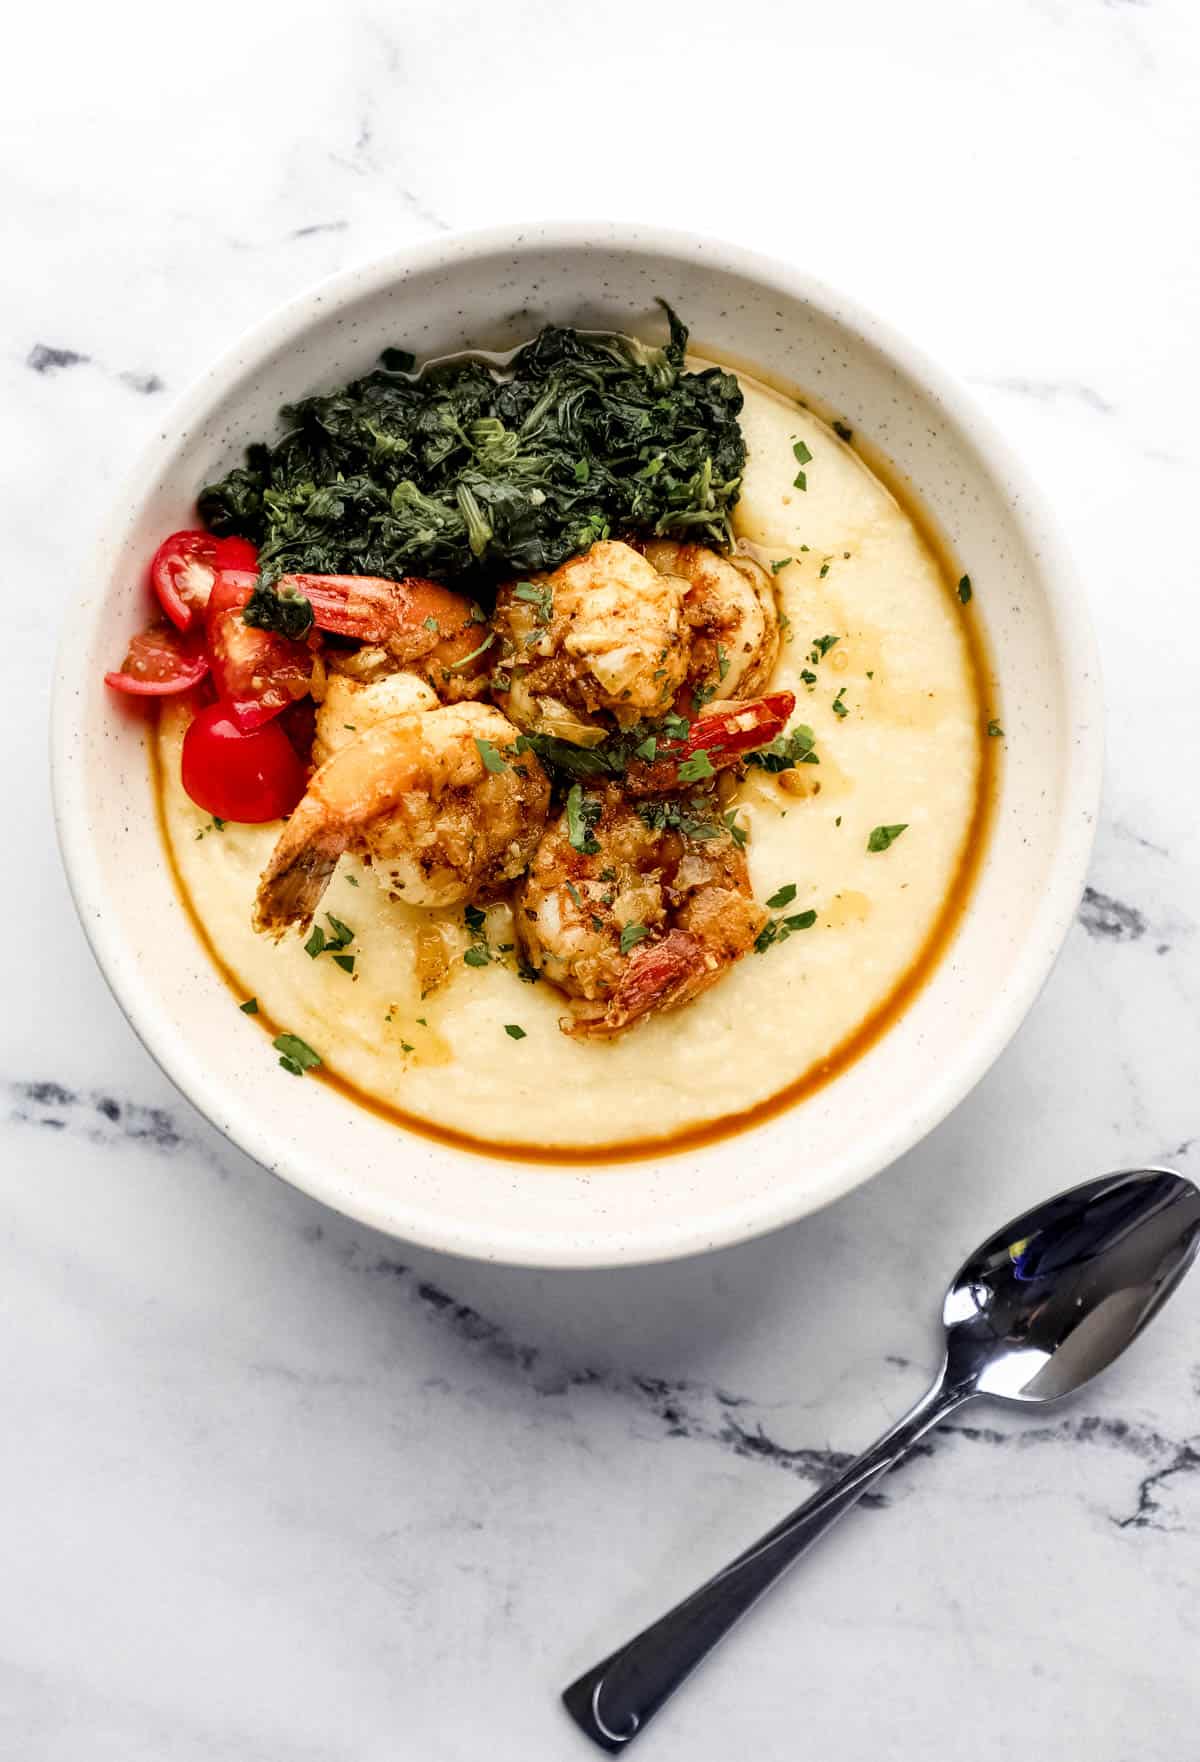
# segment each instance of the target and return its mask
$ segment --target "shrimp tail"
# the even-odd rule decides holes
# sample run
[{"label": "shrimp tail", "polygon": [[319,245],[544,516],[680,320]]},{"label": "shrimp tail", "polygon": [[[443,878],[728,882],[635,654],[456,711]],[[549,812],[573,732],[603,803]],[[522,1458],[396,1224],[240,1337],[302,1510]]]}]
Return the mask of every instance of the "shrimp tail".
[{"label": "shrimp tail", "polygon": [[350,844],[349,830],[342,824],[321,820],[317,814],[305,812],[306,804],[302,803],[290,820],[259,880],[253,919],[255,930],[279,937],[290,927],[308,928],[338,860]]},{"label": "shrimp tail", "polygon": [[671,930],[657,942],[641,944],[633,953],[616,988],[600,1013],[593,1015],[582,1010],[561,1024],[567,1035],[596,1038],[614,1035],[649,1015],[671,1009],[691,1000],[719,977],[724,967],[697,938],[683,930]]}]

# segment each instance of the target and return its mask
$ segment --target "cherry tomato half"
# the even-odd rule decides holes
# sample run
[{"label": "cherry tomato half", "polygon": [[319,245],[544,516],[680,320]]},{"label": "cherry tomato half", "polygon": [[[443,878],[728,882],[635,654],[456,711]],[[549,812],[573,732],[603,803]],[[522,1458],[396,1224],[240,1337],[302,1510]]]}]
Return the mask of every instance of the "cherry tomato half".
[{"label": "cherry tomato half", "polygon": [[227,705],[219,702],[200,711],[188,726],[182,747],[181,774],[184,790],[199,807],[221,819],[247,824],[273,820],[291,811],[304,793],[308,772],[281,727],[274,721],[248,732],[239,728]]},{"label": "cherry tomato half", "polygon": [[246,571],[218,571],[205,612],[207,646],[215,688],[243,731],[258,727],[310,692],[313,656],[305,644],[245,624],[241,613],[253,590],[256,576]]},{"label": "cherry tomato half", "polygon": [[173,534],[160,545],[151,563],[151,583],[165,613],[180,630],[188,630],[197,626],[201,620],[218,572],[223,569],[254,570],[257,566],[257,550],[249,541],[238,537],[219,539],[203,530],[185,530]]},{"label": "cherry tomato half", "polygon": [[106,683],[112,688],[125,694],[159,696],[180,693],[198,684],[210,669],[207,655],[199,639],[185,636],[161,620],[132,638],[121,670],[105,673]]}]

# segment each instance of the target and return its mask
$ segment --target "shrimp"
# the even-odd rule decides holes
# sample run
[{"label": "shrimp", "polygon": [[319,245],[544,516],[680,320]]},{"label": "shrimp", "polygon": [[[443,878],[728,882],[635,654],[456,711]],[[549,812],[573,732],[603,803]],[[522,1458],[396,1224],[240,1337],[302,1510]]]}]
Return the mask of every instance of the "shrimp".
[{"label": "shrimp", "polygon": [[688,630],[683,615],[684,582],[663,573],[628,544],[603,540],[549,574],[500,587],[492,624],[500,643],[493,674],[494,698],[521,728],[554,734],[584,745],[597,743],[614,721],[622,728],[667,711],[686,678],[690,651]]},{"label": "shrimp", "polygon": [[312,776],[306,792],[285,827],[259,882],[254,918],[255,928],[279,936],[291,925],[307,928],[340,855],[352,849],[370,857],[372,872],[388,892],[425,907],[443,906],[488,895],[524,871],[544,828],[549,805],[550,783],[533,753],[515,751],[519,731],[492,706],[466,703],[386,716],[334,749]]},{"label": "shrimp", "polygon": [[753,945],[768,916],[753,899],[745,854],[726,831],[700,838],[698,826],[690,830],[654,826],[655,816],[638,814],[617,785],[607,785],[602,792],[581,798],[544,832],[514,899],[514,919],[525,958],[535,971],[577,1001],[573,1014],[559,1022],[565,1034],[592,1037],[613,1036],[649,1015],[682,1006],[718,981]]},{"label": "shrimp", "polygon": [[776,665],[780,643],[779,619],[773,582],[767,571],[747,555],[722,555],[706,547],[663,539],[648,542],[642,547],[646,557],[659,571],[688,583],[682,609],[690,634],[690,656],[685,685],[695,708],[703,702],[752,697],[762,690]]},{"label": "shrimp", "polygon": [[341,670],[327,673],[322,698],[316,711],[312,757],[315,764],[320,765],[336,751],[349,744],[359,734],[387,719],[411,712],[437,709],[439,700],[432,688],[415,673],[389,670],[365,681]]},{"label": "shrimp", "polygon": [[495,639],[486,628],[486,616],[472,600],[430,581],[415,577],[395,582],[377,577],[294,574],[279,578],[277,590],[301,595],[310,602],[317,628],[357,639],[368,648],[359,654],[358,676],[371,677],[404,664],[425,678],[444,702],[454,702],[481,697],[487,688],[487,653]]},{"label": "shrimp", "polygon": [[604,540],[550,574],[501,587],[492,624],[500,643],[492,679],[495,699],[519,726],[587,745],[598,744],[614,722],[622,729],[676,710],[694,710],[711,701],[749,698],[767,681],[779,654],[779,623],[771,577],[748,557],[726,557],[700,546],[660,540],[637,547]]}]

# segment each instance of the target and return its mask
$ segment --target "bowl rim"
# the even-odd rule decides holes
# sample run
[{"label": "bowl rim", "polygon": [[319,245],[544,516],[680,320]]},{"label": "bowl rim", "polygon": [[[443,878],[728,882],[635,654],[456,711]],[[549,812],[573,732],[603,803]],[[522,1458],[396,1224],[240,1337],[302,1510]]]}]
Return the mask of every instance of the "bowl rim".
[{"label": "bowl rim", "polygon": [[[1077,569],[1042,493],[1001,434],[956,376],[856,299],[788,261],[711,235],[641,222],[533,220],[442,234],[349,266],[306,287],[240,333],[184,390],[170,407],[168,432],[189,430],[221,389],[251,362],[299,339],[314,319],[346,299],[367,299],[406,279],[503,252],[572,250],[603,243],[639,256],[709,257],[715,266],[814,307],[891,361],[936,400],[969,437],[985,473],[1008,493],[1011,512],[1039,563],[1040,584],[1064,652],[1072,658],[1062,716],[1068,739],[1063,765],[1063,806],[1050,873],[1007,984],[958,1055],[905,1111],[865,1140],[860,1153],[799,1194],[790,1186],[677,1223],[640,1226],[633,1243],[589,1242],[585,1228],[476,1228],[467,1220],[448,1221],[423,1206],[386,1206],[336,1187],[316,1159],[289,1155],[284,1169],[273,1134],[250,1108],[229,1109],[226,1090],[176,1038],[157,1032],[154,994],[103,907],[106,892],[82,791],[74,788],[70,740],[84,729],[78,684],[89,625],[102,611],[67,617],[58,645],[50,710],[51,796],[59,847],[76,911],[100,971],[138,1039],[165,1074],[207,1121],[268,1171],[345,1215],[382,1232],[433,1250],[516,1266],[562,1268],[647,1264],[693,1255],[755,1238],[819,1210],[886,1169],[938,1125],[984,1076],[1019,1028],[1053,969],[1081,896],[1093,844],[1103,773],[1103,702],[1097,645]],[[162,428],[137,454],[88,550],[98,553],[129,507],[140,506],[161,468]],[[603,1167],[583,1166],[577,1176],[605,1178]]]}]

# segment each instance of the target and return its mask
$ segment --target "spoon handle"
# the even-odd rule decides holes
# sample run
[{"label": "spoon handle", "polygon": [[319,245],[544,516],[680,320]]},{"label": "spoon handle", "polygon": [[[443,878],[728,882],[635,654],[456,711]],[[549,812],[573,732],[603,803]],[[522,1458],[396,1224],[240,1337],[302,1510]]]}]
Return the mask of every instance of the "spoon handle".
[{"label": "spoon handle", "polygon": [[727,1566],[627,1644],[581,1676],[562,1694],[565,1707],[580,1729],[604,1751],[615,1755],[639,1733],[675,1690],[760,1596],[887,1472],[907,1456],[920,1438],[972,1395],[971,1390],[947,1385],[943,1376],[914,1407],[832,1483],[813,1496]]}]

